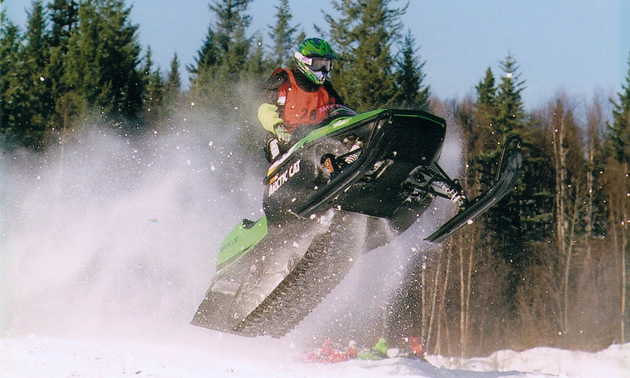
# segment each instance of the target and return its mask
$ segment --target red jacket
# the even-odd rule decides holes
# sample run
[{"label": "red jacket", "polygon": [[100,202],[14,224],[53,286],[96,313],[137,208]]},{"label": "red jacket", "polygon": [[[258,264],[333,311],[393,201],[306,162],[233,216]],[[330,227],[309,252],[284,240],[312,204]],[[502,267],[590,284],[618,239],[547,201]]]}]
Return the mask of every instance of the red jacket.
[{"label": "red jacket", "polygon": [[275,103],[278,108],[278,114],[290,133],[299,125],[309,125],[318,124],[328,117],[328,113],[329,105],[336,104],[343,104],[342,100],[329,82],[319,85],[313,83],[300,72],[296,70],[290,70],[279,68],[272,75],[268,81],[264,84],[264,88],[267,92],[265,102],[270,103]]},{"label": "red jacket", "polygon": [[327,105],[335,104],[335,98],[330,96],[326,88],[322,85],[318,86],[316,91],[308,91],[301,88],[296,81],[293,72],[287,70],[288,80],[278,89],[278,105],[284,105],[284,111],[283,118],[284,124],[288,126],[288,131],[291,132],[299,125],[310,124],[319,124],[328,116],[328,109]]}]

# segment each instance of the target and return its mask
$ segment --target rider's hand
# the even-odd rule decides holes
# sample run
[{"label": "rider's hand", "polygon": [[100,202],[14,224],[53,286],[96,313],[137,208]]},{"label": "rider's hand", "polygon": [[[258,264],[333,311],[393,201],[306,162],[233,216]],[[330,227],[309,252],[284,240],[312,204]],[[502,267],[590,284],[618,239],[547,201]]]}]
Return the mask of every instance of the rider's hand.
[{"label": "rider's hand", "polygon": [[279,124],[274,127],[274,129],[275,133],[279,142],[283,143],[287,143],[291,141],[291,135],[283,124]]}]

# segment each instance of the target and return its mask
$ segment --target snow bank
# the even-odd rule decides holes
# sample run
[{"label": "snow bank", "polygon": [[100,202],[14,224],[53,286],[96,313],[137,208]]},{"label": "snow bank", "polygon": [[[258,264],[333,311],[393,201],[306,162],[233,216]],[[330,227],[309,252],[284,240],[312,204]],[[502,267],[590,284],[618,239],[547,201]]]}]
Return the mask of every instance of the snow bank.
[{"label": "snow bank", "polygon": [[436,356],[429,356],[428,360],[435,366],[440,366],[450,369],[461,369],[478,372],[493,371],[516,371],[536,373],[554,376],[585,377],[630,377],[630,344],[613,345],[604,350],[594,353],[579,351],[572,351],[543,347],[535,348],[521,352],[507,350],[497,351],[488,357],[482,358],[459,359]]}]

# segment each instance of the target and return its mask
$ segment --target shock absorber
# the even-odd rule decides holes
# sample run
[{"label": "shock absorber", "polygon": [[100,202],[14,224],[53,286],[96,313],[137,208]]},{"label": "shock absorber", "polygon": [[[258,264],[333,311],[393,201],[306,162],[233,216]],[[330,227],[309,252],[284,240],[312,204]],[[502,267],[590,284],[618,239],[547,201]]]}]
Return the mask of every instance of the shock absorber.
[{"label": "shock absorber", "polygon": [[468,200],[458,180],[454,180],[450,179],[440,166],[434,163],[428,167],[430,172],[434,175],[433,179],[434,184],[436,184],[452,202],[456,203],[460,208],[464,208],[467,204]]},{"label": "shock absorber", "polygon": [[455,203],[461,208],[465,207],[467,203],[467,199],[456,179],[452,182],[457,186],[453,187],[447,184],[446,182],[442,181],[437,182],[437,184],[444,192],[450,199],[451,201]]}]

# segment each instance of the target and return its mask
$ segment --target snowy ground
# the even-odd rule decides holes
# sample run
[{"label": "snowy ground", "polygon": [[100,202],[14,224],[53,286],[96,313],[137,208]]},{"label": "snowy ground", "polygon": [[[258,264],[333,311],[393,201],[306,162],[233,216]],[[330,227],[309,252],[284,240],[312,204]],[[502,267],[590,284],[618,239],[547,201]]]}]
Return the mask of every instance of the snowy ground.
[{"label": "snowy ground", "polygon": [[573,352],[546,348],[538,348],[523,352],[502,351],[485,358],[453,360],[430,355],[427,362],[399,357],[378,361],[350,361],[333,364],[321,364],[305,363],[290,359],[292,354],[270,356],[267,351],[262,351],[244,341],[238,341],[244,349],[234,353],[198,347],[174,346],[132,342],[93,342],[31,336],[26,338],[0,340],[0,376],[7,377],[109,377],[127,376],[150,377],[320,377],[378,377],[401,376],[438,377],[547,377],[551,376],[570,377],[628,377],[630,372],[630,343],[623,346],[616,345],[598,353]]},{"label": "snowy ground", "polygon": [[260,215],[260,173],[247,178],[233,172],[234,157],[224,141],[209,139],[207,129],[195,135],[184,128],[150,146],[130,146],[126,141],[100,134],[83,135],[60,153],[37,159],[0,153],[0,321],[0,377],[107,377],[128,376],[151,377],[360,377],[409,376],[442,377],[553,376],[630,377],[630,345],[614,346],[596,354],[540,348],[518,353],[503,351],[486,358],[456,360],[427,356],[428,362],[398,358],[376,361],[351,361],[328,365],[301,362],[308,345],[341,330],[352,335],[364,334],[366,323],[379,323],[379,312],[394,289],[411,253],[431,253],[430,246],[412,244],[427,234],[422,225],[381,250],[362,257],[348,276],[301,325],[283,339],[237,337],[188,325],[209,284],[218,247],[224,235],[243,217],[255,218]]}]

